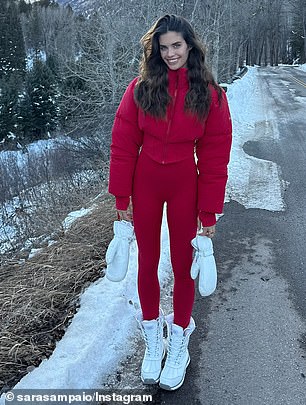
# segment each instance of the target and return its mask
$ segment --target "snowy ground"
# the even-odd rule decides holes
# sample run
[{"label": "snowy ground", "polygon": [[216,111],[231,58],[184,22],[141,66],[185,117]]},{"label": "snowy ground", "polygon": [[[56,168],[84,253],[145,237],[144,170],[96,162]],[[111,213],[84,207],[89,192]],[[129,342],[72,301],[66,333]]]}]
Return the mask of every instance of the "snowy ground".
[{"label": "snowy ground", "polygon": [[[17,151],[1,151],[0,156],[0,174],[3,169],[3,178],[0,186],[0,190],[3,194],[0,203],[0,255],[17,247],[22,236],[29,233],[29,226],[39,214],[38,210],[46,212],[56,204],[56,198],[58,201],[58,205],[62,203],[57,196],[62,196],[70,190],[75,193],[95,183],[101,185],[101,172],[94,170],[80,170],[75,160],[76,153],[81,153],[82,143],[87,141],[83,139],[77,141],[67,137],[59,137],[55,139],[40,140],[29,145],[25,148]],[[25,243],[25,248],[27,249],[43,239],[47,242],[51,236],[47,233],[35,238],[28,239]],[[67,172],[64,172],[65,166],[69,166]]]},{"label": "snowy ground", "polygon": [[300,69],[306,72],[306,64],[302,64],[304,65],[300,65],[299,68]]},{"label": "snowy ground", "polygon": [[243,144],[249,140],[269,140],[278,139],[279,135],[277,128],[277,117],[273,115],[273,110],[267,106],[267,102],[269,98],[265,97],[264,93],[260,87],[256,73],[256,68],[250,67],[246,76],[241,80],[235,81],[230,87],[228,91],[228,97],[233,123],[233,142],[231,160],[229,167],[229,179],[227,189],[227,201],[234,200],[245,206],[245,208],[254,208],[265,209],[273,211],[280,211],[284,210],[284,202],[282,198],[282,193],[283,185],[280,179],[280,168],[273,162],[256,158],[247,154],[243,150]]},{"label": "snowy ground", "polygon": [[[82,389],[99,388],[108,375],[114,372],[120,360],[124,359],[133,348],[133,342],[136,335],[136,324],[134,317],[139,305],[136,289],[137,259],[137,248],[135,244],[131,248],[130,266],[127,278],[122,283],[112,283],[103,278],[92,285],[82,294],[80,307],[65,335],[58,344],[52,356],[22,379],[14,388],[19,389],[36,389],[41,388],[64,389],[77,388]],[[229,175],[227,201],[234,200],[248,208],[258,208],[276,211],[285,209],[282,197],[282,182],[279,169],[275,163],[254,158],[246,154],[242,148],[246,141],[264,137],[277,138],[278,133],[273,123],[276,119],[266,107],[257,77],[257,68],[249,68],[248,73],[241,79],[230,85],[227,93],[233,121],[234,136]],[[171,269],[168,252],[168,237],[166,224],[163,222],[162,237],[162,252],[159,270],[161,282],[164,286],[171,277]],[[0,400],[0,404],[4,404],[4,394]]]}]

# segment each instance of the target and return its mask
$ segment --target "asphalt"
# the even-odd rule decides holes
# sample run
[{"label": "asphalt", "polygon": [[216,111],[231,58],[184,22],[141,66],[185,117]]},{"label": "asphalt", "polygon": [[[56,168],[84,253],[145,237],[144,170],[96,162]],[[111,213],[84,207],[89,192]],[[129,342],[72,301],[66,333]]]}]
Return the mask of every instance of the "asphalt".
[{"label": "asphalt", "polygon": [[[306,193],[306,73],[289,67],[269,68],[259,68],[262,89],[269,98],[268,103],[279,119],[269,127],[278,129],[280,139],[272,141],[257,133],[253,141],[248,141],[244,146],[245,152],[261,159],[271,160],[279,165],[284,188],[285,211],[278,212],[256,209],[246,209],[234,201],[225,205],[225,214],[218,225],[218,232],[214,240],[215,255],[218,266],[218,290],[209,298],[196,297],[194,316],[197,328],[190,340],[191,363],[188,369],[184,385],[177,391],[167,392],[155,387],[149,388],[156,404],[189,405],[193,404],[214,405],[306,405]],[[139,380],[139,370],[143,351],[141,340],[136,340],[134,353],[124,362],[108,386],[114,389],[132,387],[140,392],[145,389]]]}]

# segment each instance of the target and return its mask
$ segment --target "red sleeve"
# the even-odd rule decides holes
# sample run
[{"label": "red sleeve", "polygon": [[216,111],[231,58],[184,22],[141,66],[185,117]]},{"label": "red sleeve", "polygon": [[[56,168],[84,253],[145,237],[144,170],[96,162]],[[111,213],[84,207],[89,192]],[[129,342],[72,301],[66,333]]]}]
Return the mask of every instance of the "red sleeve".
[{"label": "red sleeve", "polygon": [[212,218],[208,219],[207,214],[222,213],[224,202],[226,182],[227,182],[227,166],[229,162],[232,137],[232,127],[229,109],[226,96],[224,91],[222,91],[222,97],[219,103],[217,91],[211,87],[212,96],[212,100],[208,116],[205,125],[204,135],[197,141],[196,149],[198,172],[198,203],[199,217],[206,218],[207,222],[211,222]]},{"label": "red sleeve", "polygon": [[137,79],[134,79],[127,88],[116,113],[112,131],[112,137],[110,157],[109,192],[117,197],[117,208],[124,210],[128,208],[129,198],[132,193],[132,185],[135,167],[143,139],[143,134],[138,125],[138,108],[134,99],[134,90]]},{"label": "red sleeve", "polygon": [[205,211],[200,211],[199,214],[199,218],[201,222],[204,227],[208,227],[212,226],[216,224],[216,214],[212,213],[204,212]]},{"label": "red sleeve", "polygon": [[116,196],[116,209],[119,210],[126,211],[130,203],[130,197],[124,197]]}]

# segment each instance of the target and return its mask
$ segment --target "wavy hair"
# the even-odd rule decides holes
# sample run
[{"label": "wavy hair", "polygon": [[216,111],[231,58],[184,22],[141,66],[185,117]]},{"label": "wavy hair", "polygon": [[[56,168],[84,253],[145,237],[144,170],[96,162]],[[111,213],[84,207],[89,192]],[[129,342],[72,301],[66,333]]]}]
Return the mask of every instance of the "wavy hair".
[{"label": "wavy hair", "polygon": [[179,16],[167,14],[160,18],[148,31],[141,39],[141,43],[143,48],[143,53],[140,65],[140,74],[135,91],[135,100],[140,107],[146,112],[158,118],[165,118],[167,107],[171,100],[168,90],[168,68],[161,56],[160,52],[159,37],[169,31],[180,33],[190,49],[187,63],[188,73],[189,89],[185,98],[185,110],[197,116],[201,121],[208,113],[211,100],[211,96],[208,85],[210,84],[214,86],[218,92],[220,100],[221,94],[221,90],[215,81],[211,73],[206,65],[206,52],[204,46],[195,34],[195,32],[187,20]]}]

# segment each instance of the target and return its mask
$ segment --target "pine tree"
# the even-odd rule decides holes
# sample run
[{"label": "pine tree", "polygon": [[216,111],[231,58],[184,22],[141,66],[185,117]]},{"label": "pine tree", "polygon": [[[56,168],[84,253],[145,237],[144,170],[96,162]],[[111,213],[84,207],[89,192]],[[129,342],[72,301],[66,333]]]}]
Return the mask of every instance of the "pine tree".
[{"label": "pine tree", "polygon": [[17,120],[17,125],[18,141],[22,144],[30,142],[33,138],[33,134],[34,130],[33,125],[33,114],[30,97],[28,93],[25,90],[20,99]]},{"label": "pine tree", "polygon": [[17,73],[12,73],[6,78],[1,80],[0,83],[1,90],[0,95],[0,138],[1,144],[8,145],[8,144],[15,145],[17,140],[18,134],[18,109],[19,95],[18,90],[20,86],[20,79]]},{"label": "pine tree", "polygon": [[23,76],[25,73],[25,60],[26,58],[22,30],[17,6],[14,1],[0,0],[0,79],[13,73],[18,73]]},{"label": "pine tree", "polygon": [[52,73],[46,64],[38,59],[34,61],[33,68],[27,75],[27,96],[24,101],[29,104],[31,111],[31,123],[32,129],[31,140],[41,139],[42,138],[48,136],[48,133],[56,129],[58,118],[57,95],[56,85]]},{"label": "pine tree", "polygon": [[26,1],[24,0],[19,0],[18,7],[19,12],[20,14],[23,13],[27,15],[28,16],[32,8],[32,4],[30,3],[26,3]]}]

